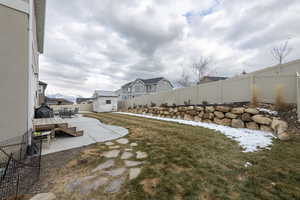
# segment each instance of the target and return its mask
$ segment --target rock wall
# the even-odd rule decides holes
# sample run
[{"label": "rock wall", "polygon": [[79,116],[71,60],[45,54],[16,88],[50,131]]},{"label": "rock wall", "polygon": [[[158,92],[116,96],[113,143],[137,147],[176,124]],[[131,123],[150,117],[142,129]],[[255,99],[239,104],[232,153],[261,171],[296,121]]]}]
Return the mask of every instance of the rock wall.
[{"label": "rock wall", "polygon": [[267,112],[262,112],[257,109],[246,106],[241,107],[227,106],[178,106],[168,107],[155,107],[133,108],[129,108],[128,112],[168,118],[189,120],[199,122],[213,123],[221,125],[228,126],[235,128],[246,128],[254,130],[260,130],[268,132],[271,132],[281,140],[288,140],[289,136],[287,132],[288,126],[287,122],[279,119],[279,117],[274,116]]}]

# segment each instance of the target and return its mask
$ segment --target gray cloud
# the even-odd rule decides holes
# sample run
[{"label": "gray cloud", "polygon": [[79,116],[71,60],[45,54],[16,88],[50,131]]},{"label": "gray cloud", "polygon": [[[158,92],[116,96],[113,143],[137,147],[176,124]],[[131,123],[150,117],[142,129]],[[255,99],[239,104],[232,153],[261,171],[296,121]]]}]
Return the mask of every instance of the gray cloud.
[{"label": "gray cloud", "polygon": [[[211,73],[218,75],[232,76],[245,70],[252,71],[274,63],[269,51],[273,47],[289,37],[291,46],[295,47],[288,60],[296,59],[300,52],[300,24],[300,3],[296,0],[281,1],[277,0],[261,0],[245,1],[236,0],[228,1],[220,0],[218,4],[213,0],[197,1],[199,0],[167,0],[163,1],[155,0],[144,1],[136,0],[125,0],[121,1],[113,0],[91,0],[87,1],[81,0],[50,0],[47,6],[45,52],[41,57],[41,79],[49,83],[48,93],[64,93],[68,95],[75,95],[90,96],[95,89],[115,90],[128,81],[138,78],[149,78],[159,76],[164,76],[172,81],[178,78],[183,68],[193,75],[190,65],[202,55],[208,56],[213,58]],[[194,15],[189,17],[189,23],[184,15],[189,12],[200,13],[213,7],[214,9],[204,15]]]}]

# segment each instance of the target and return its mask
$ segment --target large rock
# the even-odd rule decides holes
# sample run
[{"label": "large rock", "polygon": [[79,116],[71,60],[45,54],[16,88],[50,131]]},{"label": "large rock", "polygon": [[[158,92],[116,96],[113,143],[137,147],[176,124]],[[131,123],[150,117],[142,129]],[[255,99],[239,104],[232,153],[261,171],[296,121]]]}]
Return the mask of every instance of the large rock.
[{"label": "large rock", "polygon": [[194,108],[198,111],[203,111],[205,109],[201,106],[197,106]]},{"label": "large rock", "polygon": [[229,112],[225,114],[225,117],[232,119],[236,119],[237,117],[237,115],[230,112]]},{"label": "large rock", "polygon": [[187,110],[194,110],[194,106],[189,106],[188,105]]},{"label": "large rock", "polygon": [[273,118],[273,120],[271,124],[271,128],[274,130],[277,135],[281,133],[283,133],[287,131],[288,127],[288,126],[287,122],[286,122],[282,120],[276,119],[278,118]]},{"label": "large rock", "polygon": [[265,125],[261,125],[260,128],[261,131],[269,132],[273,132],[271,128],[270,127]]},{"label": "large rock", "polygon": [[203,121],[202,120],[201,117],[197,116],[195,116],[194,119],[194,121],[199,122]]},{"label": "large rock", "polygon": [[277,135],[278,139],[285,141],[289,140],[290,139],[290,135],[286,132],[282,132]]},{"label": "large rock", "polygon": [[257,109],[253,108],[249,108],[245,109],[245,112],[248,113],[255,115],[260,113],[259,112]]},{"label": "large rock", "polygon": [[198,115],[201,119],[202,118],[204,114],[204,111],[200,111]]},{"label": "large rock", "polygon": [[203,117],[204,119],[208,119],[212,120],[214,118],[214,114],[212,113],[204,113]]},{"label": "large rock", "polygon": [[38,194],[31,198],[30,200],[55,200],[56,198],[56,196],[52,193],[42,193]]},{"label": "large rock", "polygon": [[212,123],[212,120],[208,119],[205,119],[201,122],[208,123]]},{"label": "large rock", "polygon": [[224,116],[223,112],[217,111],[215,111],[214,114],[217,118],[221,119],[224,118],[225,114]]},{"label": "large rock", "polygon": [[230,126],[231,124],[231,119],[225,118],[223,118],[222,121],[222,125],[226,126]]},{"label": "large rock", "polygon": [[215,119],[214,117],[214,123],[221,125],[222,125],[222,119],[220,119],[216,117]]},{"label": "large rock", "polygon": [[215,110],[216,109],[212,106],[206,106],[205,109],[206,112],[214,112]]},{"label": "large rock", "polygon": [[247,128],[250,129],[254,130],[258,130],[259,128],[258,124],[254,122],[247,122],[246,125]]},{"label": "large rock", "polygon": [[226,106],[216,106],[216,108],[214,108],[218,111],[223,112],[229,112],[230,111],[230,107]]},{"label": "large rock", "polygon": [[232,119],[231,124],[232,127],[237,128],[244,128],[245,126],[243,121],[239,119]]},{"label": "large rock", "polygon": [[241,115],[241,119],[246,122],[252,121],[251,116],[251,114],[249,113],[244,113]]},{"label": "large rock", "polygon": [[256,122],[257,123],[264,125],[270,125],[272,121],[270,118],[266,117],[265,117],[262,115],[254,115],[252,118],[252,120]]},{"label": "large rock", "polygon": [[194,117],[190,115],[186,114],[184,116],[184,120],[194,120]]},{"label": "large rock", "polygon": [[195,116],[199,113],[195,110],[188,110],[186,113],[193,116]]},{"label": "large rock", "polygon": [[235,107],[237,108],[232,108],[231,113],[236,114],[240,114],[244,113],[245,109],[246,108],[240,107]]}]

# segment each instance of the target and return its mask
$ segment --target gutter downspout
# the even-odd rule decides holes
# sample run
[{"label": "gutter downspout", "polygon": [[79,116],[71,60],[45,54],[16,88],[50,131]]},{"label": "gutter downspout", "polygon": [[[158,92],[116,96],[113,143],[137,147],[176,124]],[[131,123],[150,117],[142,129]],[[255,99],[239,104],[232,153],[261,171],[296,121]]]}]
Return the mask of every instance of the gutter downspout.
[{"label": "gutter downspout", "polygon": [[28,33],[28,54],[29,58],[28,59],[28,94],[27,113],[27,122],[28,140],[28,146],[30,147],[32,143],[31,138],[31,130],[32,118],[31,120],[32,98],[32,75],[32,53],[33,55],[32,48],[32,39],[33,41],[32,34],[32,29],[33,23],[32,25],[33,9],[33,0],[29,0],[29,11],[28,18],[29,22]]}]

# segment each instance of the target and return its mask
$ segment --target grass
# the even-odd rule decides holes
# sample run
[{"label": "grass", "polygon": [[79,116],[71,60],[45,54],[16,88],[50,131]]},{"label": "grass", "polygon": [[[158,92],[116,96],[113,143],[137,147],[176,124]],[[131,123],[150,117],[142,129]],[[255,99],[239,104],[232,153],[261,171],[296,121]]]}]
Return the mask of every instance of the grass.
[{"label": "grass", "polygon": [[[155,120],[117,114],[107,114],[89,114],[87,116],[96,118],[105,123],[124,127],[129,129],[130,133],[128,137],[131,141],[135,141],[139,143],[138,150],[147,152],[149,156],[140,176],[136,179],[126,184],[120,193],[114,199],[123,200],[151,200],[168,200],[173,199],[178,200],[182,199],[191,200],[202,199],[206,200],[223,199],[270,199],[275,200],[284,199],[289,200],[296,199],[300,199],[300,139],[296,138],[292,141],[287,142],[275,141],[271,150],[263,150],[258,152],[244,153],[237,143],[214,131],[208,129]],[[247,162],[252,163],[252,166],[247,168],[243,165]]]}]

